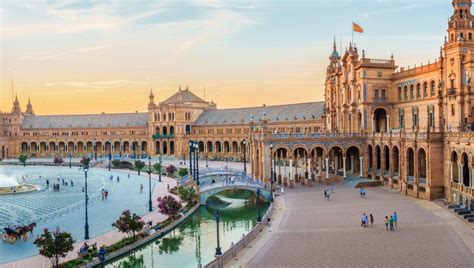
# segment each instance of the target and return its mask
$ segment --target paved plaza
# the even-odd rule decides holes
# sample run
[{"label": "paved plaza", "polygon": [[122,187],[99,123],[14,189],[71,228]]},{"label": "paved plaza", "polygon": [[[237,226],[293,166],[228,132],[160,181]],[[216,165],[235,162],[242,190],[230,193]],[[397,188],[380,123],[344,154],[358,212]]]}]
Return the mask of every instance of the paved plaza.
[{"label": "paved plaza", "polygon": [[[346,186],[338,185],[329,202],[324,199],[323,192],[326,186],[317,185],[311,188],[299,186],[293,189],[286,189],[285,197],[278,197],[271,227],[267,228],[258,240],[254,241],[229,264],[230,267],[244,266],[249,267],[288,267],[292,266],[309,267],[474,267],[474,232],[471,226],[460,221],[448,211],[433,203],[404,196],[383,188],[369,188],[367,198],[361,198],[357,189]],[[389,215],[395,211],[399,214],[399,224],[394,232],[386,231],[383,221],[384,215]],[[374,227],[361,228],[359,219],[363,213],[374,214],[375,218]]]}]

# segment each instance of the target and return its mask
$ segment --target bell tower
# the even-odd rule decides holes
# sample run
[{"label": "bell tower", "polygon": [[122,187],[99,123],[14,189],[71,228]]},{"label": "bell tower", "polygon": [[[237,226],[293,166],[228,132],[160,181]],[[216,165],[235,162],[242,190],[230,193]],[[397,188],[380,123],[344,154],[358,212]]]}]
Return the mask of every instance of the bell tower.
[{"label": "bell tower", "polygon": [[452,5],[454,9],[454,14],[450,17],[448,25],[449,42],[466,41],[472,42],[474,37],[474,31],[473,16],[471,13],[472,0],[453,0]]}]

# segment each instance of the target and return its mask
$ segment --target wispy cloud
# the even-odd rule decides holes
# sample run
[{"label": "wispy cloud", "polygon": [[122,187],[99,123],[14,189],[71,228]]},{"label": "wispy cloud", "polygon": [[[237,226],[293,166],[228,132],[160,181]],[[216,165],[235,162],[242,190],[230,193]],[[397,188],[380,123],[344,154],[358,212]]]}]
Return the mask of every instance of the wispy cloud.
[{"label": "wispy cloud", "polygon": [[80,81],[58,82],[47,82],[46,85],[48,87],[69,87],[82,88],[97,89],[115,87],[142,86],[148,84],[148,81],[121,80],[109,80],[107,81]]},{"label": "wispy cloud", "polygon": [[360,19],[367,19],[372,16],[378,16],[383,15],[389,13],[394,13],[403,11],[407,11],[424,7],[429,3],[421,1],[420,2],[414,3],[398,3],[397,6],[393,6],[389,8],[387,7],[379,9],[369,10],[358,15],[359,20]]},{"label": "wispy cloud", "polygon": [[69,59],[80,54],[91,52],[100,51],[116,45],[107,44],[105,45],[101,45],[85,47],[67,50],[59,51],[49,51],[33,53],[24,55],[19,59],[26,60],[60,60]]}]

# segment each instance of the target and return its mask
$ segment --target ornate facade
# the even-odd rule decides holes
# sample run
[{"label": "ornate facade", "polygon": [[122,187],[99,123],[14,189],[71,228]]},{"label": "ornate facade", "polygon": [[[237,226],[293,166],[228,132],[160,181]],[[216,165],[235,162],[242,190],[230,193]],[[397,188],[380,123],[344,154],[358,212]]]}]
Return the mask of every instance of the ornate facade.
[{"label": "ornate facade", "polygon": [[447,35],[435,60],[406,68],[398,67],[393,54],[387,59],[370,59],[352,43],[342,54],[334,46],[326,72],[325,101],[295,104],[232,109],[217,109],[216,103],[206,101],[192,93],[189,89],[181,90],[166,100],[156,103],[153,94],[149,96],[147,113],[46,116],[35,116],[30,102],[24,113],[16,100],[10,113],[2,113],[0,143],[3,158],[16,156],[23,152],[37,157],[72,154],[76,156],[94,153],[104,156],[109,152],[116,157],[160,153],[181,158],[188,156],[188,140],[197,140],[201,157],[241,161],[246,151],[252,167],[252,176],[268,181],[272,170],[279,183],[292,186],[296,183],[309,184],[314,180],[341,180],[356,177],[372,178],[407,195],[425,199],[445,198],[452,202],[470,204],[473,194],[473,171],[474,135],[471,131],[474,123],[473,93],[471,87],[471,78],[474,74],[474,19],[471,13],[472,0],[452,0],[453,14],[449,19]]}]

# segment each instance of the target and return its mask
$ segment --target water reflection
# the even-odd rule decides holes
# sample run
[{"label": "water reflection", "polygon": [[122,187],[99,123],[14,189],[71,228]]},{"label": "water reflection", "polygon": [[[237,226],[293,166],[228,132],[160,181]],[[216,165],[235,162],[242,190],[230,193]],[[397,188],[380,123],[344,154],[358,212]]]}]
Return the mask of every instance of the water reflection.
[{"label": "water reflection", "polygon": [[[214,215],[216,209],[221,210],[221,232],[220,236],[221,240],[221,247],[225,250],[229,248],[232,242],[236,242],[256,224],[258,210],[257,206],[255,193],[247,190],[230,190],[218,194],[210,198],[205,206],[201,206],[188,220],[166,235],[162,238],[142,247],[135,252],[127,256],[114,261],[107,265],[107,267],[118,267],[122,268],[131,267],[196,267],[199,265],[204,265],[209,262],[214,258],[216,243],[216,225]],[[268,204],[261,203],[262,209],[262,213],[265,213]],[[132,262],[135,266],[129,266]]]}]

